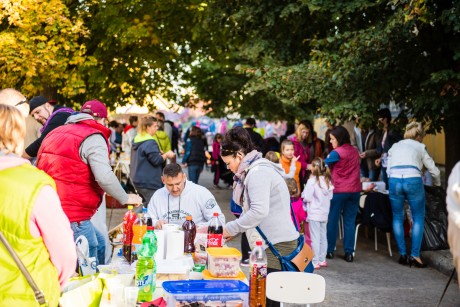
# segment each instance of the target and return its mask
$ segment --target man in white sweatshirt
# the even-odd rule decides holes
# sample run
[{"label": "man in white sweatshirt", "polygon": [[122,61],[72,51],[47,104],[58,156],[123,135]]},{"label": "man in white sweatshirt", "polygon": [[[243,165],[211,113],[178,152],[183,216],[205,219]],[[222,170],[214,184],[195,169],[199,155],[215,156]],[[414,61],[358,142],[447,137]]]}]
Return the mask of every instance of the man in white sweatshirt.
[{"label": "man in white sweatshirt", "polygon": [[215,212],[219,213],[219,219],[223,226],[225,223],[225,218],[220,208],[211,192],[204,187],[187,180],[186,174],[182,170],[181,166],[175,163],[167,164],[163,171],[162,181],[165,186],[155,192],[148,205],[148,212],[156,229],[162,229],[162,225],[167,223],[182,225],[188,215],[192,216],[194,222],[198,225],[207,225]]}]

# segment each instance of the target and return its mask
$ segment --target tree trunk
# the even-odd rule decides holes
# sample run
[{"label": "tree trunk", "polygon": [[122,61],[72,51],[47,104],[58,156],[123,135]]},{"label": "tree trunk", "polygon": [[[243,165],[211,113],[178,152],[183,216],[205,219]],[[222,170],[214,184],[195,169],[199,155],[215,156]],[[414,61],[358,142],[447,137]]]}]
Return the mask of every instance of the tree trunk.
[{"label": "tree trunk", "polygon": [[446,160],[445,171],[445,187],[447,184],[448,178],[453,168],[458,161],[460,161],[460,129],[459,118],[455,116],[451,116],[446,119],[444,128],[445,134],[445,153],[446,157],[445,162]]}]

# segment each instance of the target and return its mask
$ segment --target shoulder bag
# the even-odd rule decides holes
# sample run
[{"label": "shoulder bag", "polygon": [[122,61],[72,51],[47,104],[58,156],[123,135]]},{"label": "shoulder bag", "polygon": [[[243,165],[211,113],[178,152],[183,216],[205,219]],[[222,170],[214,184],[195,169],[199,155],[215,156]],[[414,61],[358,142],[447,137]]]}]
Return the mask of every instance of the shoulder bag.
[{"label": "shoulder bag", "polygon": [[3,233],[0,229],[0,240],[3,244],[26,279],[30,286],[33,290],[35,298],[36,301],[41,305],[48,306],[48,305],[43,292],[40,290],[30,274],[6,238],[3,234]]},{"label": "shoulder bag", "polygon": [[[311,264],[314,255],[311,247],[307,244],[305,244],[305,239],[303,234],[300,234],[297,240],[297,247],[293,252],[286,256],[282,256],[274,246],[268,239],[258,225],[256,228],[260,235],[264,240],[266,245],[269,247],[273,254],[277,257],[280,262],[282,271],[292,271],[312,273],[313,271],[313,267]],[[299,231],[297,224],[295,220],[295,216],[291,203],[291,213],[294,219],[294,225],[297,231]]]}]

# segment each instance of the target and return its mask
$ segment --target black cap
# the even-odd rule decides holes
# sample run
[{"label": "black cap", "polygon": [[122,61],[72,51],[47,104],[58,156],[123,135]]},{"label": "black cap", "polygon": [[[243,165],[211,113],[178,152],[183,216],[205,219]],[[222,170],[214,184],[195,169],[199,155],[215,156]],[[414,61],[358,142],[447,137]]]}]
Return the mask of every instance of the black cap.
[{"label": "black cap", "polygon": [[30,107],[30,112],[31,114],[33,110],[49,101],[48,100],[48,99],[43,96],[36,96],[32,98],[29,103]]}]

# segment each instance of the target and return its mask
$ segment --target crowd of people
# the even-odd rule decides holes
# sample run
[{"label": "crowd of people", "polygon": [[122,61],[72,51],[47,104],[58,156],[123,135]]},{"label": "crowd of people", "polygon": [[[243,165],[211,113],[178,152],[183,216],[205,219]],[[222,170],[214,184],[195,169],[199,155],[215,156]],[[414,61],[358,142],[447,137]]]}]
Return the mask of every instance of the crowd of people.
[{"label": "crowd of people", "polygon": [[[106,238],[91,222],[106,192],[122,204],[133,204],[147,208],[157,230],[165,223],[182,224],[188,215],[192,215],[195,223],[207,225],[216,211],[224,227],[224,237],[228,239],[242,232],[242,265],[248,265],[249,253],[259,236],[255,228],[259,227],[281,254],[289,254],[296,248],[300,229],[305,235],[305,242],[312,246],[315,255],[312,262],[315,269],[327,267],[327,259],[335,258],[339,218],[343,216],[344,230],[343,259],[348,262],[354,261],[355,220],[358,212],[362,181],[383,180],[388,187],[393,214],[393,228],[400,255],[399,264],[425,267],[420,255],[425,203],[422,176],[424,168],[430,173],[435,185],[440,185],[440,173],[422,142],[424,131],[420,123],[408,123],[403,139],[391,125],[391,113],[387,108],[377,111],[378,122],[370,127],[360,127],[357,117],[337,126],[330,124],[325,141],[319,138],[310,121],[302,120],[282,137],[265,139],[255,131],[256,119],[248,118],[243,127],[234,127],[223,134],[216,134],[210,151],[200,128],[193,125],[185,134],[182,164],[178,164],[180,134],[176,126],[159,111],[155,115],[129,116],[129,123],[123,125],[115,121],[108,122],[107,106],[97,99],[85,102],[79,111],[64,107],[42,96],[33,97],[29,102],[19,91],[4,88],[0,93],[0,118],[4,127],[0,132],[0,175],[2,231],[45,293],[49,302],[56,302],[61,289],[78,268],[75,242],[84,239],[89,247],[89,257],[94,257],[97,264],[105,264]],[[0,289],[12,303],[22,300],[36,300],[10,257],[2,256],[0,271],[4,277]],[[227,222],[212,192],[198,184],[200,175],[209,159],[214,175],[214,188],[220,189],[220,180],[233,190],[231,202],[232,210],[238,218]],[[130,157],[129,177],[136,193],[127,192],[116,177],[110,159],[110,152],[123,152]],[[403,226],[404,200],[408,201],[414,222],[410,256],[406,251]],[[41,126],[41,135],[25,147],[26,117],[35,119]],[[268,272],[280,270],[280,262],[268,248]]]}]

